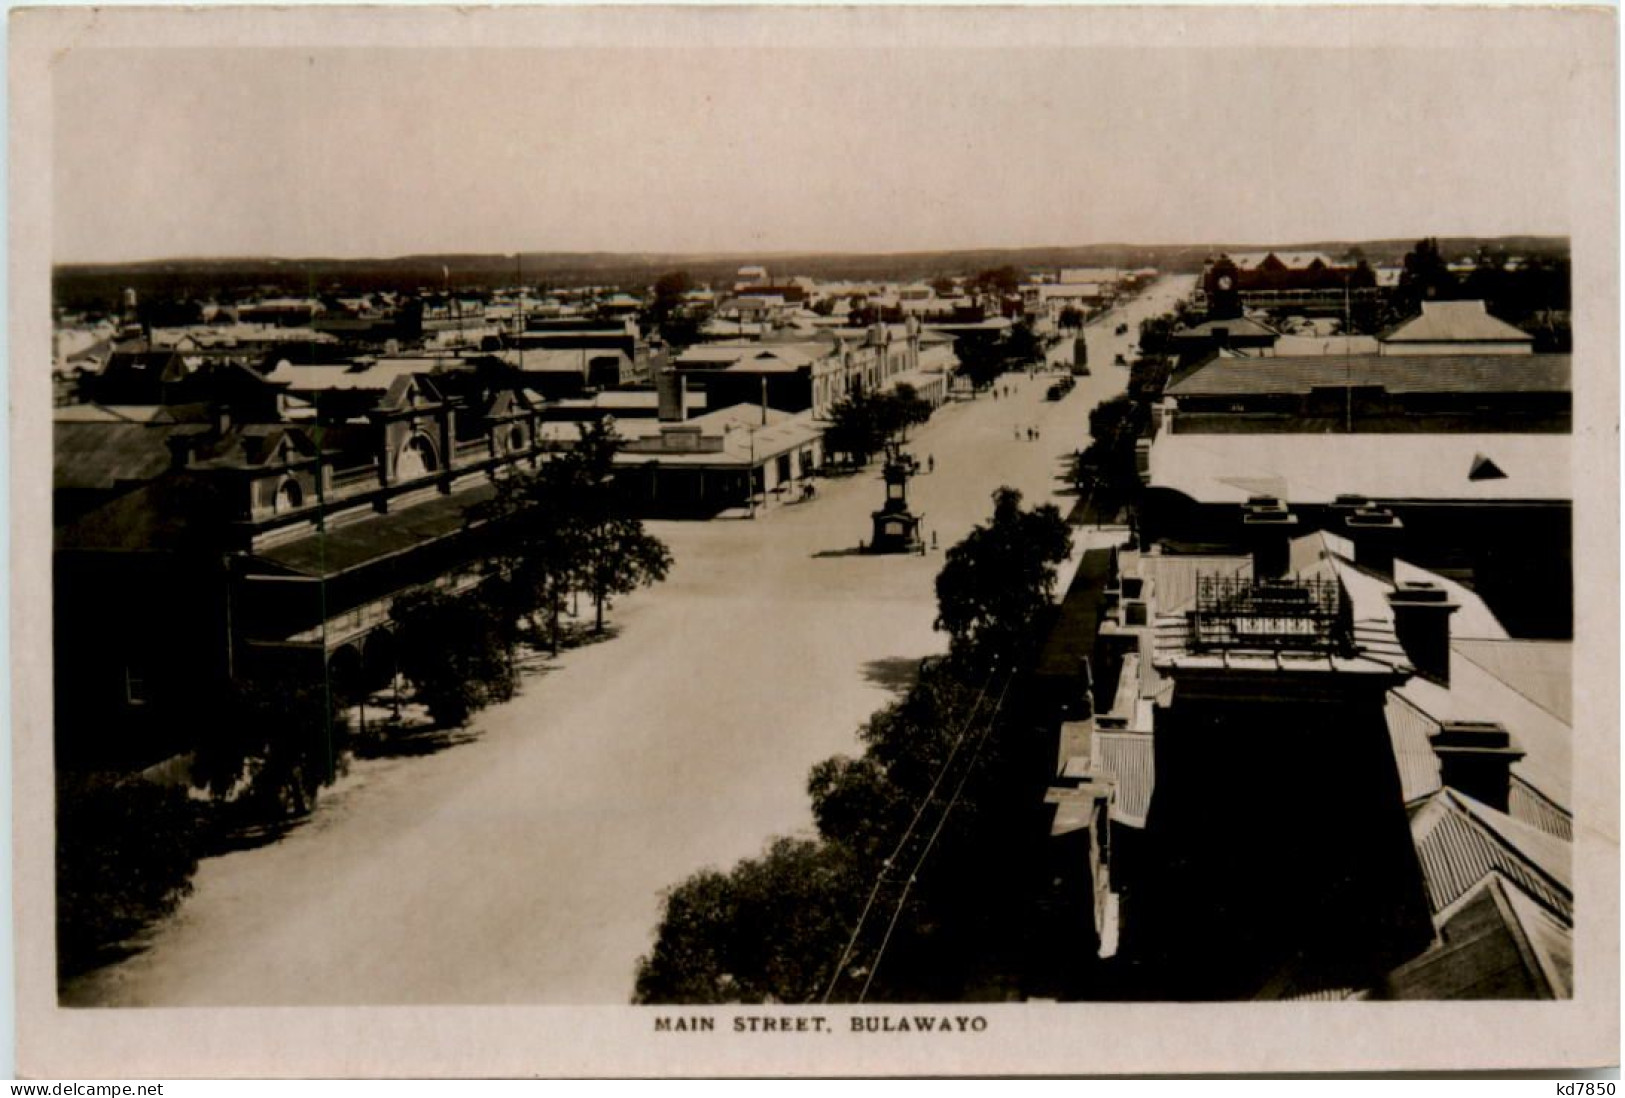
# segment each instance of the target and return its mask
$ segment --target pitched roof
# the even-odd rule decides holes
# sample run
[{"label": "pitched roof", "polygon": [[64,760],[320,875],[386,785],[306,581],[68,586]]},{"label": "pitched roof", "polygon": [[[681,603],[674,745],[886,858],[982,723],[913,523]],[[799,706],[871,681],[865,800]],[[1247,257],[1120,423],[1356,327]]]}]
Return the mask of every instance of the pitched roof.
[{"label": "pitched roof", "polygon": [[1318,535],[1327,550],[1326,558],[1343,584],[1361,615],[1389,622],[1393,620],[1392,607],[1388,597],[1400,583],[1425,582],[1442,588],[1451,602],[1458,608],[1451,618],[1452,638],[1510,639],[1506,629],[1477,592],[1439,573],[1422,568],[1400,558],[1394,559],[1392,576],[1380,574],[1354,563],[1354,544],[1346,537],[1319,530]]},{"label": "pitched roof", "polygon": [[1512,342],[1532,344],[1533,336],[1489,314],[1484,301],[1423,301],[1421,315],[1399,324],[1381,337],[1385,343],[1486,342],[1503,343]]},{"label": "pitched roof", "polygon": [[321,531],[300,539],[260,550],[254,557],[290,572],[311,576],[329,578],[423,546],[459,532],[467,523],[466,509],[495,495],[495,487],[486,483],[451,496],[439,497],[401,510]]},{"label": "pitched roof", "polygon": [[1335,263],[1329,255],[1323,252],[1269,251],[1262,252],[1232,253],[1228,256],[1240,271],[1259,269],[1269,257],[1273,256],[1289,269],[1298,270],[1307,268],[1317,261],[1326,267],[1334,267]]},{"label": "pitched roof", "polygon": [[1195,597],[1198,577],[1207,576],[1251,576],[1251,556],[1191,554],[1147,553],[1138,555],[1137,561],[1127,561],[1123,566],[1125,571],[1132,569],[1152,583],[1151,593],[1159,613],[1177,613],[1185,610]]},{"label": "pitched roof", "polygon": [[1221,331],[1232,339],[1240,337],[1275,340],[1279,338],[1279,333],[1256,320],[1246,317],[1210,320],[1192,327],[1176,329],[1172,334],[1173,338],[1209,340],[1216,338]]},{"label": "pitched roof", "polygon": [[1432,911],[1442,913],[1494,871],[1500,873],[1549,911],[1568,921],[1572,919],[1571,845],[1501,813],[1447,786],[1410,808],[1412,833]]},{"label": "pitched roof", "polygon": [[173,459],[166,440],[179,429],[192,429],[191,425],[118,422],[59,422],[53,424],[54,463],[52,484],[56,488],[105,490],[122,483],[150,480],[169,469]]},{"label": "pitched roof", "polygon": [[[1462,654],[1457,642],[1451,643],[1450,678],[1448,687],[1417,676],[1396,689],[1398,694],[1433,722],[1456,720],[1493,720],[1502,723],[1526,755],[1513,765],[1513,772],[1554,804],[1567,811],[1572,802],[1573,733],[1570,724]],[[1509,646],[1551,643],[1506,641]]]},{"label": "pitched roof", "polygon": [[[1500,638],[1482,639],[1454,638],[1451,645],[1454,651],[1565,723],[1572,726],[1573,644],[1567,641],[1514,640],[1504,635]],[[1452,620],[1453,634],[1462,632]]]},{"label": "pitched roof", "polygon": [[1325,355],[1214,358],[1167,387],[1168,396],[1306,395],[1315,390],[1377,387],[1394,394],[1441,393],[1544,393],[1571,391],[1571,356],[1564,354],[1520,355],[1462,355],[1423,356]]},{"label": "pitched roof", "polygon": [[1439,940],[1425,953],[1393,971],[1384,983],[1387,996],[1403,999],[1559,999],[1572,997],[1572,927],[1535,903],[1512,882],[1493,871],[1436,919]]}]

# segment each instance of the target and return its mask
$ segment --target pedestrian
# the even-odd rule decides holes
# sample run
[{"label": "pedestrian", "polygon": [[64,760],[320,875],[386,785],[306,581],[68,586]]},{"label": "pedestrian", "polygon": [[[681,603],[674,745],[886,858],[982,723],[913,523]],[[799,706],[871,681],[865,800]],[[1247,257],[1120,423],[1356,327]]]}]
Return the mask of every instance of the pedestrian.
[{"label": "pedestrian", "polygon": [[928,453],[927,465],[928,469],[928,473],[934,473],[934,456]]},{"label": "pedestrian", "polygon": [[1019,427],[1013,427],[1013,434],[1014,438],[1017,442],[1021,440],[1021,431]]}]

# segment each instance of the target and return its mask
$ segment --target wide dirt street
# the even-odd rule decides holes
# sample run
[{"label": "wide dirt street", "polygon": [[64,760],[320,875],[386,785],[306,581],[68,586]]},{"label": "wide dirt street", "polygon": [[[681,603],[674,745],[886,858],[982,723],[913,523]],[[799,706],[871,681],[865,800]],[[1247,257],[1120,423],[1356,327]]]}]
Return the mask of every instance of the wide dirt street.
[{"label": "wide dirt street", "polygon": [[[907,682],[918,660],[945,647],[932,625],[939,550],[921,557],[874,557],[853,553],[883,495],[876,469],[859,476],[822,482],[817,500],[773,507],[755,520],[650,524],[672,547],[677,563],[667,583],[622,601],[610,614],[615,638],[571,651],[526,679],[516,700],[476,715],[468,741],[424,757],[359,761],[306,824],[274,844],[209,859],[200,868],[192,895],[143,952],[71,988],[68,1001],[112,1005],[625,1003],[631,994],[636,960],[651,944],[663,890],[704,866],[722,867],[761,850],[769,837],[811,828],[804,781],[811,765],[830,754],[855,751],[860,722]],[[1122,389],[1127,371],[1111,366],[1113,353],[1128,350],[1141,317],[1168,309],[1190,280],[1169,280],[1089,330],[1092,375],[1060,403],[1044,400],[1047,378],[1010,377],[1011,396],[950,404],[910,440],[910,450],[936,470],[913,481],[912,500],[943,549],[988,515],[995,488],[1012,484],[1032,502],[1060,502],[1064,457],[1085,444],[1089,407]]]}]

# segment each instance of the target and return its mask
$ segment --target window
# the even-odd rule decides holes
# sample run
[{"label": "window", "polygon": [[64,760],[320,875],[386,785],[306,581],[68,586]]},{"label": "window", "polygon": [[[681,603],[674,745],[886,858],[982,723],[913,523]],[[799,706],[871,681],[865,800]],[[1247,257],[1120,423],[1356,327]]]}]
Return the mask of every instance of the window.
[{"label": "window", "polygon": [[414,434],[402,446],[397,459],[396,468],[396,479],[401,480],[415,479],[434,472],[438,463],[432,444],[422,434]]},{"label": "window", "polygon": [[292,477],[288,477],[279,484],[273,506],[274,512],[279,514],[298,509],[303,506],[303,490],[300,484]]},{"label": "window", "polygon": [[124,671],[124,687],[126,704],[133,706],[143,706],[149,701],[148,686],[145,665],[139,661],[126,664]]}]

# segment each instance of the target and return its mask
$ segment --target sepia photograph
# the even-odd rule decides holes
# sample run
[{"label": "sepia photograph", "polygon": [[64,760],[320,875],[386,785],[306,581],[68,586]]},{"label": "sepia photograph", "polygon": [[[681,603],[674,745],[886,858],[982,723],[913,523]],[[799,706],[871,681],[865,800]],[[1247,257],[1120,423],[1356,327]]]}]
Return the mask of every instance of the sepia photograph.
[{"label": "sepia photograph", "polygon": [[49,1075],[1053,1074],[1595,1067],[1618,1063],[1618,15],[1606,9],[1083,8],[33,9],[12,13],[11,285],[14,781],[21,1071]]}]

